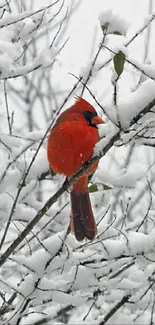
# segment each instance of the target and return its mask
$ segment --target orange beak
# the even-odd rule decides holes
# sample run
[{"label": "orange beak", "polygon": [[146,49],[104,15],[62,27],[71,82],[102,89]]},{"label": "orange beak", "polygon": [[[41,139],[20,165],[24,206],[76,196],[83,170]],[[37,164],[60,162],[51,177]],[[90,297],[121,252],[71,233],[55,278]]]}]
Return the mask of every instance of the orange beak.
[{"label": "orange beak", "polygon": [[102,124],[105,122],[102,120],[103,119],[98,116],[95,116],[91,121],[92,124],[95,125]]}]

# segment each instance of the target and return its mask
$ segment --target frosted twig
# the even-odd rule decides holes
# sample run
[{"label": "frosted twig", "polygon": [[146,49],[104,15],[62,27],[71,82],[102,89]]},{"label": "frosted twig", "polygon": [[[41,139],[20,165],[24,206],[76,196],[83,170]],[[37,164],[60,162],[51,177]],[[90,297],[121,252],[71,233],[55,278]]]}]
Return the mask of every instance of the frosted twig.
[{"label": "frosted twig", "polygon": [[[144,75],[154,81],[155,81],[155,78],[151,76],[146,72],[142,69],[141,69],[140,65],[137,64],[139,63],[135,63],[130,60],[126,58],[125,57],[125,61],[129,63],[130,64]],[[112,53],[116,55],[117,53],[105,45],[102,46],[104,47]]]},{"label": "frosted twig", "polygon": [[8,100],[7,94],[6,83],[8,81],[4,80],[4,91],[5,101],[6,109],[8,124],[9,134],[13,133],[12,132],[11,127],[11,120],[9,111]]},{"label": "frosted twig", "polygon": [[[148,28],[149,25],[154,21],[155,17],[155,15],[152,15],[151,19],[147,22],[146,23],[139,31],[134,34],[135,35],[131,37],[130,40],[128,40],[124,46],[127,47],[143,32],[146,28]],[[99,71],[107,65],[112,61],[112,58],[109,59],[103,64],[99,67]]]},{"label": "frosted twig", "polygon": [[131,297],[131,296],[132,295],[128,294],[124,296],[123,297],[118,303],[117,302],[115,306],[111,308],[109,312],[104,316],[104,320],[99,323],[99,325],[104,325],[123,305],[128,302]]},{"label": "frosted twig", "polygon": [[82,80],[82,76],[81,78],[76,76],[76,75],[72,73],[68,73],[77,79],[88,91],[94,100],[97,104],[102,110],[103,112],[114,125],[115,123],[110,117],[103,106],[99,103],[95,96],[86,84],[86,82],[85,84]]},{"label": "frosted twig", "polygon": [[33,16],[43,11],[45,11],[49,9],[60,1],[61,0],[56,0],[56,1],[49,5],[39,9],[33,12],[25,12],[20,14],[14,18],[15,17],[10,17],[10,21],[8,18],[8,17],[1,19],[0,24],[0,29],[11,25],[19,22],[25,19]]}]

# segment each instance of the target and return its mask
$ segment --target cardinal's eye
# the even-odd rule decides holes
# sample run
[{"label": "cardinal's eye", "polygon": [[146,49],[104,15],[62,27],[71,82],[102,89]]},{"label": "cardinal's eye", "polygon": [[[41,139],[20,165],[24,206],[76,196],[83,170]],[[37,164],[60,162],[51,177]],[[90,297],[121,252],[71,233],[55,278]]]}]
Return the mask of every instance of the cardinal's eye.
[{"label": "cardinal's eye", "polygon": [[86,111],[84,112],[83,113],[83,114],[85,118],[90,126],[96,127],[96,125],[92,124],[92,119],[97,116],[97,113],[96,112]]}]

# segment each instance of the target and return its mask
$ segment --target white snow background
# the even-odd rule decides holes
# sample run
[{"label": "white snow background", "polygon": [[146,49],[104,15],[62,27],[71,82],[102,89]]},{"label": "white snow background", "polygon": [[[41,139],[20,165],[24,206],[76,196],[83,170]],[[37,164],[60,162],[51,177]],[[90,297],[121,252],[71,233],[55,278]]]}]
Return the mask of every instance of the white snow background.
[{"label": "white snow background", "polygon": [[[0,0],[0,178],[0,324],[6,325],[77,324],[153,324],[155,320],[155,284],[155,187],[154,181],[155,169],[155,133],[154,105],[150,111],[144,112],[138,122],[134,124],[133,120],[155,99],[155,0],[100,0],[96,1],[82,0],[47,1],[14,0],[10,1]],[[5,252],[49,199],[62,185],[64,178],[59,176],[50,177],[46,151],[47,136],[46,132],[59,113],[74,103],[75,97],[81,95],[95,107],[98,113],[105,120],[105,124],[99,127],[101,140],[94,149],[94,155],[99,155],[110,140],[120,129],[119,137],[100,161],[99,166],[90,183],[96,185],[96,190],[90,194],[93,209],[98,227],[98,233],[95,240],[78,243],[72,234],[66,234],[68,228],[70,211],[69,194],[65,192],[44,215],[30,232],[2,263],[1,256],[5,258]],[[112,58],[120,51],[124,52],[126,59],[123,72],[118,81]],[[103,39],[101,24],[110,23],[103,45],[94,64],[94,59]],[[70,93],[80,77],[87,88],[81,83]],[[115,103],[114,96],[115,88],[118,96]]]}]

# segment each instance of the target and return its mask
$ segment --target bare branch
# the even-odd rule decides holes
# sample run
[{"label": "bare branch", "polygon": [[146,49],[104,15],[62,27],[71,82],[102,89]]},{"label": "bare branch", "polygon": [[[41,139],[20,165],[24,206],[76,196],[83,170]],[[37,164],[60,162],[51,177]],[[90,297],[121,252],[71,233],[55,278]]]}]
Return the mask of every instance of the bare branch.
[{"label": "bare branch", "polygon": [[106,323],[120,308],[124,306],[125,303],[129,302],[129,300],[131,297],[131,295],[129,294],[124,296],[123,297],[112,309],[111,307],[110,311],[104,316],[104,320],[99,323],[99,325],[103,325],[106,324]]}]

